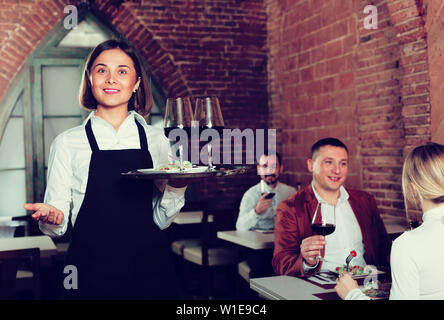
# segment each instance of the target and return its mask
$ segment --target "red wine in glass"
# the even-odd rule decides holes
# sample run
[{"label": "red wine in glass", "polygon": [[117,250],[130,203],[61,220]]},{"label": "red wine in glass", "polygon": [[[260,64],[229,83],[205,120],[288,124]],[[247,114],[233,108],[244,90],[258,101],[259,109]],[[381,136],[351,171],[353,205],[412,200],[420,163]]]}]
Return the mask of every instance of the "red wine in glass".
[{"label": "red wine in glass", "polygon": [[314,234],[319,235],[326,236],[332,234],[335,230],[335,225],[333,224],[313,224],[312,226],[312,230]]},{"label": "red wine in glass", "polygon": [[[193,114],[191,106],[191,99],[187,97],[183,98],[179,97],[177,98],[168,98],[166,102],[165,110],[164,127],[164,133],[166,137],[170,140],[170,145],[174,145],[176,143],[180,140],[180,136],[171,137],[170,135],[173,130],[180,130],[181,136],[187,140],[180,144],[178,149],[179,153],[180,171],[183,172],[184,170],[183,162],[184,150],[184,143],[187,148],[190,139],[191,127],[193,120]],[[177,157],[177,153],[173,156]],[[184,152],[187,154],[189,152]]]},{"label": "red wine in glass", "polygon": [[[198,123],[198,126],[202,129],[208,128],[215,129],[220,134],[224,127],[224,123],[222,115],[218,98],[214,96],[209,96],[207,97],[198,97],[196,100],[196,105],[195,109],[194,118]],[[210,171],[214,169],[212,158],[212,149],[213,145],[212,141],[207,144],[208,162],[208,170]]]}]

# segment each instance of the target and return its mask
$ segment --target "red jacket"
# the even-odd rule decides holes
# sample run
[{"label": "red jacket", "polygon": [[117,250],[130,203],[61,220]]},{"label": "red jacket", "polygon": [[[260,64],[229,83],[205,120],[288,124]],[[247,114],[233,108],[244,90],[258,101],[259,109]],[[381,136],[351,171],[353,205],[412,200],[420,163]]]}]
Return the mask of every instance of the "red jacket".
[{"label": "red jacket", "polygon": [[[318,202],[310,185],[300,190],[290,198],[280,203],[277,208],[275,226],[275,240],[274,253],[272,262],[274,270],[277,275],[305,276],[302,263],[303,259],[300,253],[300,245],[303,239],[313,235],[311,227],[311,222]],[[363,191],[353,190],[347,190],[349,196],[348,200],[355,215],[361,229],[364,248],[364,258],[367,264],[378,266],[388,266],[391,246],[391,242],[379,213],[375,200],[371,195]],[[319,271],[321,267],[321,262],[316,269],[312,269],[310,273]],[[324,250],[321,250],[321,255],[324,256]]]}]

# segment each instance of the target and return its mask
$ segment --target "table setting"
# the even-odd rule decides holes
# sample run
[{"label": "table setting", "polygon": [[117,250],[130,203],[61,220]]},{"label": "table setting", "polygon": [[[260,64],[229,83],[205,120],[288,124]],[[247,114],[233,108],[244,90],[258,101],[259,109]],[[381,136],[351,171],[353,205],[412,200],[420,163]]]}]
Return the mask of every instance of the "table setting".
[{"label": "table setting", "polygon": [[362,292],[368,296],[371,300],[381,300],[388,299],[391,285],[390,272],[389,268],[369,266],[356,266],[352,264],[353,254],[351,251],[349,255],[345,260],[344,266],[338,266],[339,270],[331,270],[314,273],[305,277],[283,276],[278,276],[250,279],[250,288],[266,299],[275,300],[341,300],[335,290],[336,281],[343,271],[348,269],[352,276],[357,282]]},{"label": "table setting", "polygon": [[336,267],[335,270],[324,271],[314,274],[307,278],[305,280],[327,290],[313,295],[326,300],[336,300],[340,299],[334,290],[338,278],[342,276],[344,272],[348,272],[353,279],[357,281],[361,291],[372,299],[388,299],[390,292],[390,276],[388,268],[380,268],[370,265],[363,266],[355,265],[350,265],[351,261],[357,255],[355,251],[351,251],[347,257],[343,266]]}]

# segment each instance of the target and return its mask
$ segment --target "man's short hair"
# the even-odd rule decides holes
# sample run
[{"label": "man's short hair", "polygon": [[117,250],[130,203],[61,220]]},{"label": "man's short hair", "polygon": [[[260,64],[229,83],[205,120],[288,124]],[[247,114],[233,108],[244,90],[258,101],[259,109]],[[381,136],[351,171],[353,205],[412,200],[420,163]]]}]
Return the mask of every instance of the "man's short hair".
[{"label": "man's short hair", "polygon": [[280,153],[278,152],[272,151],[268,152],[270,151],[264,151],[263,155],[269,157],[267,156],[276,155],[277,159],[278,159],[279,165],[282,165],[282,157]]},{"label": "man's short hair", "polygon": [[336,138],[328,137],[330,138],[325,138],[318,141],[314,144],[313,145],[311,149],[311,159],[315,159],[313,158],[315,154],[321,147],[329,145],[328,146],[338,147],[342,148],[346,150],[348,155],[348,149],[345,144],[338,139]]}]

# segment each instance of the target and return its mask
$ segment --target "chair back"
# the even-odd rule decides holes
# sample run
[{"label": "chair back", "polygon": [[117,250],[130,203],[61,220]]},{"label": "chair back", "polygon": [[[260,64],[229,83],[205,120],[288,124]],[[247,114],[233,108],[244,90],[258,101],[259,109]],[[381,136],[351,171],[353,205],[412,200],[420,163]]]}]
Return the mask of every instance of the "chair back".
[{"label": "chair back", "polygon": [[16,299],[16,290],[17,272],[22,267],[28,268],[33,274],[33,299],[40,299],[40,248],[32,248],[30,249],[23,249],[4,251],[0,251],[0,299],[5,300]]}]

